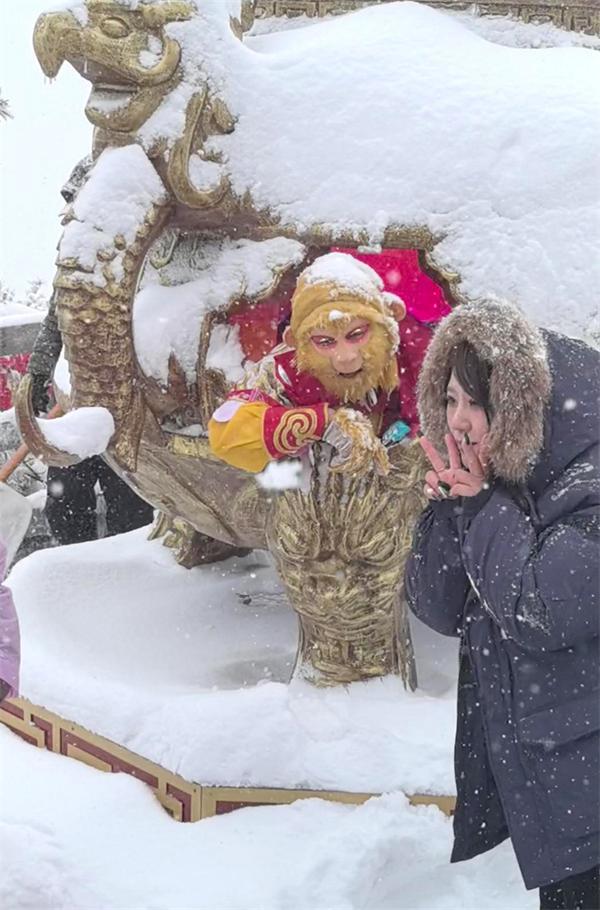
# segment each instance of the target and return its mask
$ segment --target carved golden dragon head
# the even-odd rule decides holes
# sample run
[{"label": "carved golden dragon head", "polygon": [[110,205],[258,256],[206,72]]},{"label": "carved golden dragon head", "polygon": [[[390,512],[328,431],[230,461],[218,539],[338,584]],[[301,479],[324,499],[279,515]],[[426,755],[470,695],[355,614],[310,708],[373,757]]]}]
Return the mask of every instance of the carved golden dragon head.
[{"label": "carved golden dragon head", "polygon": [[48,12],[39,18],[34,31],[34,49],[44,73],[49,77],[55,77],[66,60],[84,77],[92,83],[92,90],[85,109],[87,117],[94,126],[116,133],[131,133],[138,129],[154,112],[162,100],[181,79],[179,43],[165,33],[165,26],[170,23],[187,20],[193,15],[194,6],[184,0],[169,0],[165,2],[143,3],[131,8],[115,0],[87,0],[86,6],[73,11]]}]

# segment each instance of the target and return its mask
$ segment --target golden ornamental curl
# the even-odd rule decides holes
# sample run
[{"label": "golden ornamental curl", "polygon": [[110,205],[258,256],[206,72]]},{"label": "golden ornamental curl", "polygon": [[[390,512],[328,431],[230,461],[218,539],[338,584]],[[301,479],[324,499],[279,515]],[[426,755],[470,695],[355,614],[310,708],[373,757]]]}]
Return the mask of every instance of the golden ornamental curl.
[{"label": "golden ornamental curl", "polygon": [[312,411],[298,409],[288,411],[282,418],[273,435],[273,447],[282,454],[294,455],[304,444],[318,440],[317,429],[318,419],[316,413]]}]

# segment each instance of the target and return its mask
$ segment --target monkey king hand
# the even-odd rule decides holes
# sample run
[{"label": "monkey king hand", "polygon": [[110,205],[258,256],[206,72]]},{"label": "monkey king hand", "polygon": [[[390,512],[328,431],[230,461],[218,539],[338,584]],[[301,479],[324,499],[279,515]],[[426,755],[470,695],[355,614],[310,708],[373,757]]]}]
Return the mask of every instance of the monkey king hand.
[{"label": "monkey king hand", "polygon": [[384,476],[391,470],[387,453],[383,445],[373,432],[370,422],[363,414],[351,408],[341,408],[336,410],[323,436],[323,440],[332,446],[336,451],[331,460],[330,467],[335,472],[347,474],[364,475],[373,470]]}]

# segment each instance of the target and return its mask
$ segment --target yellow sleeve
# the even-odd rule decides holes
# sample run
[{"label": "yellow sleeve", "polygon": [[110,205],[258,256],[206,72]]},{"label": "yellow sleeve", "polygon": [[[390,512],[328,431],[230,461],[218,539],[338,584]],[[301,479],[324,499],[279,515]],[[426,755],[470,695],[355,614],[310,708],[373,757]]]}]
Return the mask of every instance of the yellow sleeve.
[{"label": "yellow sleeve", "polygon": [[258,402],[250,402],[242,405],[228,421],[220,422],[211,417],[208,426],[208,434],[210,447],[213,454],[234,467],[253,473],[262,472],[272,458],[264,444],[263,428],[264,416],[269,404]]}]

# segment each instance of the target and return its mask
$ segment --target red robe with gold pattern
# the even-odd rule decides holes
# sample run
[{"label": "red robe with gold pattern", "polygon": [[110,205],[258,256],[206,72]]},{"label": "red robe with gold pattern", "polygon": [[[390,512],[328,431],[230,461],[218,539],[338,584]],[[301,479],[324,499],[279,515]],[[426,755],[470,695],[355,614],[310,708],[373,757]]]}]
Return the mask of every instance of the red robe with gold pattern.
[{"label": "red robe with gold pattern", "polygon": [[[262,471],[270,460],[297,455],[311,443],[321,439],[328,423],[328,409],[344,406],[338,398],[329,394],[314,375],[297,370],[294,350],[281,346],[249,372],[243,386],[233,390],[221,407],[216,410],[209,424],[209,440],[214,454],[233,465],[254,472]],[[396,420],[405,421],[414,437],[418,429],[418,417],[416,401],[416,382],[431,335],[429,327],[408,316],[400,324],[400,348],[396,354],[400,386],[390,393],[373,389],[362,402],[352,402],[351,406],[371,419],[374,430],[379,436]]]}]

